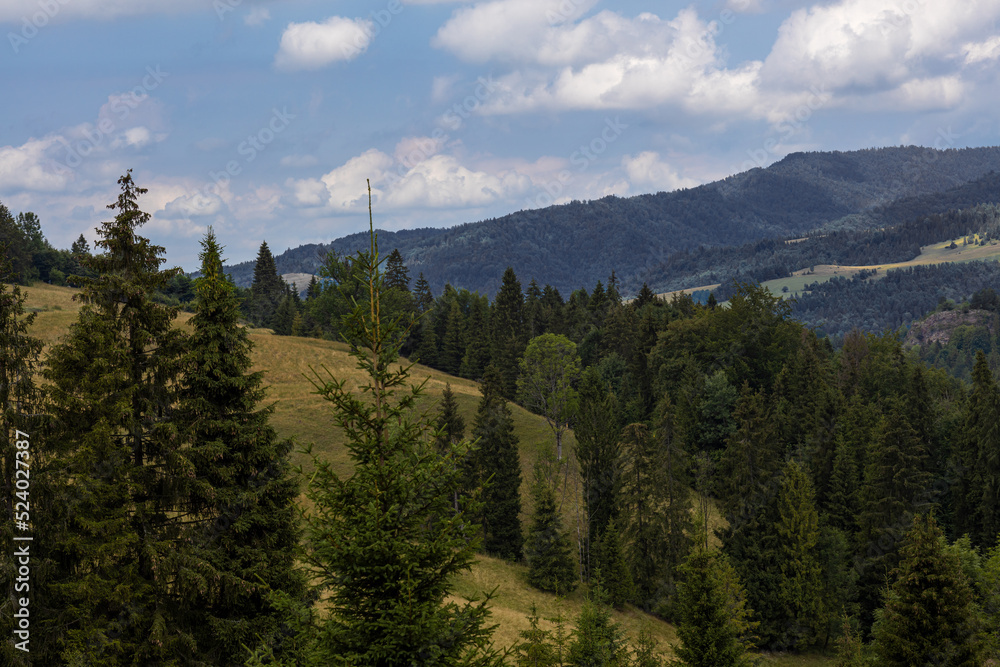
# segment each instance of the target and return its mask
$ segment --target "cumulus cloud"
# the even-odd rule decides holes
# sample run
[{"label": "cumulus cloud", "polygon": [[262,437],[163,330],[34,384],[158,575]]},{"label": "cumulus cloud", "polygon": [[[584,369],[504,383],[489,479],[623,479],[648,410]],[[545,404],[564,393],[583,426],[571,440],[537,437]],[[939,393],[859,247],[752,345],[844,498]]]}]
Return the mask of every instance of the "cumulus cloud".
[{"label": "cumulus cloud", "polygon": [[391,155],[374,148],[352,158],[319,178],[290,179],[286,182],[292,204],[304,207],[327,206],[332,212],[348,212],[362,209],[367,203],[366,177],[371,179],[373,198],[382,206],[393,211],[417,208],[457,208],[481,206],[517,196],[531,187],[533,178],[510,165],[478,168],[464,163],[457,156],[441,154],[441,141],[428,137],[407,137],[400,141]]},{"label": "cumulus cloud", "polygon": [[[774,125],[789,120],[805,105],[815,112],[817,97],[825,107],[861,103],[880,109],[917,110],[953,107],[967,97],[972,87],[963,66],[1000,59],[1000,41],[992,27],[1000,15],[1000,0],[955,5],[917,0],[837,0],[796,10],[784,21],[767,58],[729,64],[727,50],[717,41],[725,26],[699,16],[694,6],[682,9],[672,19],[645,12],[631,18],[607,10],[591,15],[595,0],[567,3],[560,0],[489,0],[456,10],[435,36],[433,44],[469,62],[505,62],[511,70],[497,78],[498,90],[475,112],[483,114],[525,113],[545,109],[646,109],[673,106],[693,116],[723,119],[765,119]],[[748,12],[761,11],[766,3],[755,0],[730,0],[727,10]]]},{"label": "cumulus cloud", "polygon": [[352,60],[366,51],[374,34],[374,25],[371,20],[349,18],[334,16],[321,23],[311,22],[289,24],[282,35],[278,52],[275,59],[276,67],[289,70],[304,69],[317,69],[335,62]]},{"label": "cumulus cloud", "polygon": [[0,190],[29,190],[54,191],[64,189],[67,184],[67,174],[57,166],[49,156],[49,152],[60,143],[55,136],[41,139],[30,139],[21,146],[0,146]]},{"label": "cumulus cloud", "polygon": [[639,186],[639,190],[652,188],[657,190],[670,191],[682,188],[688,188],[700,185],[697,180],[681,176],[677,169],[661,159],[659,153],[652,151],[645,151],[633,156],[627,155],[621,160],[630,184]]}]

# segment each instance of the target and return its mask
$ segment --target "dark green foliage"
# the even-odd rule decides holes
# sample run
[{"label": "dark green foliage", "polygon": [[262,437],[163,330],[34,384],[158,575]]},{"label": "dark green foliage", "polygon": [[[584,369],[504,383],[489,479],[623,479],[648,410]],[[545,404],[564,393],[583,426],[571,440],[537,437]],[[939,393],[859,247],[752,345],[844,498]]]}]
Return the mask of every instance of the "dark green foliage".
[{"label": "dark green foliage", "polygon": [[514,647],[517,667],[557,667],[562,660],[558,660],[556,648],[552,642],[551,631],[541,629],[539,625],[540,619],[536,605],[532,603],[531,612],[528,618],[530,626],[528,630],[518,632],[523,641]]},{"label": "dark green foliage", "polygon": [[474,299],[471,305],[471,311],[467,322],[466,333],[467,346],[461,361],[459,373],[462,377],[477,380],[481,378],[490,361],[489,302],[485,297]]},{"label": "dark green foliage", "polygon": [[656,642],[644,626],[640,631],[636,646],[634,650],[632,664],[635,667],[664,667],[664,662],[658,653],[658,648]]},{"label": "dark green foliage", "polygon": [[43,593],[36,597],[39,628],[46,628],[35,660],[52,660],[56,654],[67,663],[126,664],[164,664],[193,652],[192,636],[184,630],[187,611],[169,574],[184,562],[188,551],[177,548],[181,522],[175,511],[194,471],[181,452],[176,423],[172,422],[184,334],[170,326],[177,310],[155,304],[150,297],[180,270],[160,271],[162,249],[135,232],[150,216],[139,209],[136,200],[146,191],[135,186],[129,172],[118,180],[122,189],[117,202],[108,207],[117,211],[114,221],[102,223],[97,244],[104,252],[84,260],[99,277],[82,280],[84,305],[68,336],[50,352],[45,372],[52,428],[39,450],[42,485],[37,486],[39,506],[34,516],[44,517],[47,540],[37,562],[44,574]]},{"label": "dark green foliage", "polygon": [[746,599],[734,570],[720,553],[697,547],[691,551],[682,568],[683,582],[679,585],[677,609],[679,646],[673,648],[682,665],[690,667],[748,667],[753,664],[748,651],[752,646],[753,623],[749,619],[753,612],[746,605]]},{"label": "dark green foliage", "polygon": [[932,515],[917,516],[900,550],[901,558],[883,608],[879,613],[873,628],[874,649],[882,664],[888,666],[911,667],[915,665],[978,666],[980,649],[976,634],[977,617],[971,598],[972,591],[962,572],[957,558],[942,549],[943,535]]},{"label": "dark green foliage", "polygon": [[433,306],[434,298],[428,283],[421,272],[418,277],[413,293],[418,313],[424,313]]},{"label": "dark green foliage", "polygon": [[623,630],[620,625],[614,622],[611,617],[611,610],[606,601],[606,596],[598,584],[591,590],[580,614],[569,650],[568,663],[577,667],[630,667],[631,664]]},{"label": "dark green foliage", "polygon": [[502,395],[509,400],[514,399],[517,386],[518,368],[518,361],[527,342],[527,333],[524,318],[523,296],[520,284],[514,271],[509,266],[503,275],[501,286],[492,305],[490,317],[491,341],[491,359],[502,374]]},{"label": "dark green foliage", "polygon": [[440,351],[436,366],[452,375],[458,375],[467,345],[464,317],[458,300],[452,300],[445,323],[445,328]]},{"label": "dark green foliage", "polygon": [[880,420],[868,450],[861,496],[861,511],[859,517],[859,540],[865,560],[861,568],[859,586],[862,620],[867,621],[880,603],[878,592],[886,575],[898,562],[898,546],[915,514],[928,508],[927,488],[929,477],[926,471],[927,457],[924,443],[920,441],[905,415],[905,408],[894,401],[889,401],[885,414]]},{"label": "dark green foliage", "polygon": [[295,319],[297,313],[296,304],[296,299],[290,294],[286,294],[280,302],[270,321],[270,325],[276,335],[288,336],[293,334]]},{"label": "dark green foliage", "polygon": [[[587,539],[592,544],[607,528],[617,511],[622,481],[620,436],[621,429],[619,404],[614,395],[605,391],[593,369],[585,373],[580,392],[579,407],[574,431],[577,440],[576,455],[583,483],[583,497],[588,519]],[[588,561],[585,565],[588,576],[594,564],[588,550]]]},{"label": "dark green foliage", "polygon": [[528,575],[528,583],[539,590],[563,594],[569,593],[575,589],[579,580],[579,574],[569,539],[563,530],[552,484],[537,468],[532,491],[534,503],[532,522],[525,544],[525,553],[529,568]]},{"label": "dark green foliage", "polygon": [[[4,244],[0,243],[0,348],[0,460],[0,506],[3,510],[0,528],[0,542],[13,548],[15,531],[14,516],[22,514],[24,506],[14,507],[22,498],[15,496],[17,479],[27,477],[30,482],[33,465],[31,448],[42,434],[38,428],[39,420],[34,416],[38,410],[39,398],[34,379],[43,343],[29,335],[29,329],[35,318],[34,313],[25,315],[26,295],[16,283]],[[0,559],[0,590],[5,592],[0,600],[0,629],[5,639],[0,646],[0,663],[13,666],[28,666],[30,654],[15,650],[14,641],[15,618],[14,600],[23,596],[15,594],[16,565],[14,557]],[[16,442],[24,437],[16,431],[28,434],[27,449],[18,448]]]},{"label": "dark green foliage", "polygon": [[966,474],[969,480],[967,506],[975,516],[972,534],[975,541],[980,546],[989,546],[1000,533],[1000,418],[1000,392],[981,352],[977,356],[975,369],[973,373],[973,390],[970,396],[966,416],[964,435],[969,441],[966,446],[969,450],[968,461],[972,467]]},{"label": "dark green foliage", "polygon": [[799,650],[816,643],[823,638],[827,611],[823,594],[821,565],[817,548],[820,537],[819,518],[815,504],[815,493],[807,472],[796,461],[789,461],[784,470],[778,495],[778,510],[779,522],[776,527],[779,548],[777,565],[782,575],[780,597],[787,614],[787,631],[782,643]]},{"label": "dark green foliage", "polygon": [[449,452],[453,446],[461,442],[465,436],[465,421],[458,412],[458,407],[449,383],[447,383],[442,395],[442,399],[435,424],[436,430],[439,434],[437,445],[443,455]]},{"label": "dark green foliage", "polygon": [[367,298],[357,303],[342,325],[360,367],[370,378],[365,392],[359,397],[345,380],[315,378],[318,392],[333,405],[335,423],[345,432],[354,470],[346,477],[337,476],[327,461],[314,457],[315,470],[306,493],[314,508],[305,515],[305,539],[301,560],[308,568],[311,581],[327,602],[328,613],[307,615],[301,632],[308,664],[398,665],[403,664],[467,665],[496,664],[497,658],[489,648],[491,629],[485,625],[489,612],[485,602],[447,603],[453,576],[470,568],[479,541],[471,538],[470,514],[478,511],[475,495],[460,499],[459,513],[453,512],[453,493],[462,472],[451,461],[463,459],[470,446],[465,442],[453,445],[448,456],[442,457],[428,435],[429,419],[413,413],[421,388],[408,385],[408,366],[392,367],[409,323],[383,320],[378,302],[385,289],[375,233],[371,231],[369,251],[359,253],[353,263],[367,290]]},{"label": "dark green foliage", "polygon": [[274,259],[265,241],[261,244],[255,264],[253,282],[251,286],[252,299],[250,305],[248,319],[257,326],[270,326],[280,303],[286,294],[286,286],[277,272]]},{"label": "dark green foliage", "polygon": [[389,255],[386,261],[385,274],[385,285],[387,289],[395,289],[407,292],[409,291],[409,272],[398,249],[394,249]]},{"label": "dark green foliage", "polygon": [[519,515],[521,507],[520,495],[521,471],[518,443],[510,410],[501,393],[500,374],[491,366],[487,370],[481,386],[482,397],[474,420],[472,434],[478,444],[475,457],[480,478],[486,485],[482,493],[483,507],[482,513],[483,541],[483,550],[487,553],[509,560],[520,560],[524,541]]},{"label": "dark green foliage", "polygon": [[250,372],[252,344],[245,328],[239,325],[239,308],[234,288],[222,271],[221,249],[210,227],[203,244],[201,274],[196,284],[198,299],[185,365],[178,417],[189,445],[185,452],[197,480],[183,506],[187,513],[184,541],[193,546],[191,560],[177,573],[177,590],[185,595],[191,610],[185,621],[198,642],[200,658],[210,664],[241,664],[248,654],[245,648],[262,642],[275,646],[284,621],[282,614],[269,603],[265,593],[279,590],[293,599],[303,599],[306,588],[304,578],[293,568],[299,533],[294,505],[298,492],[288,461],[292,441],[278,439],[268,420],[274,407],[260,407],[266,395],[261,372]]},{"label": "dark green foliage", "polygon": [[615,522],[611,522],[599,536],[594,544],[593,573],[600,572],[600,582],[593,578],[594,582],[599,584],[606,593],[608,604],[617,609],[623,608],[625,604],[635,599],[636,593],[630,566],[626,558],[619,531]]}]

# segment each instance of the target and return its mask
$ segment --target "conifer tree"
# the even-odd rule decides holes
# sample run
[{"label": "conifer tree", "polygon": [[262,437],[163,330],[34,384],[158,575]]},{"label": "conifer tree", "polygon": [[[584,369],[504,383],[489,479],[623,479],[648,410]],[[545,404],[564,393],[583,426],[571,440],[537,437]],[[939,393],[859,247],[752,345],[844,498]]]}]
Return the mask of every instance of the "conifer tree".
[{"label": "conifer tree", "polygon": [[453,446],[463,441],[465,437],[465,421],[458,411],[458,406],[449,382],[442,393],[442,399],[435,425],[439,434],[437,444],[442,454],[449,452]]},{"label": "conifer tree", "polygon": [[484,536],[482,549],[487,553],[509,560],[520,560],[524,542],[520,517],[521,504],[520,499],[521,471],[517,437],[514,433],[513,419],[509,408],[501,393],[501,375],[494,367],[489,366],[481,386],[482,396],[474,421],[472,434],[478,444],[476,457],[481,478],[486,484],[482,495],[483,503],[482,524]]},{"label": "conifer tree", "polygon": [[611,619],[611,610],[606,601],[606,595],[598,582],[591,590],[577,620],[577,626],[573,634],[573,639],[569,647],[569,664],[580,667],[630,667],[631,662],[622,627]]},{"label": "conifer tree", "polygon": [[677,608],[679,645],[673,648],[682,665],[689,667],[748,667],[753,664],[748,652],[752,647],[753,623],[749,619],[753,612],[747,607],[745,596],[733,569],[721,553],[697,547],[691,551],[682,567],[683,580],[679,587]]},{"label": "conifer tree", "polygon": [[198,296],[177,415],[189,445],[185,452],[197,480],[184,509],[188,513],[185,541],[193,544],[197,575],[183,569],[178,577],[193,601],[188,619],[192,633],[197,638],[200,658],[210,664],[241,664],[247,657],[245,647],[262,642],[273,643],[283,624],[283,615],[268,602],[266,591],[281,591],[293,598],[302,599],[307,586],[293,566],[299,534],[294,505],[299,490],[291,477],[289,458],[291,440],[279,440],[269,422],[274,407],[260,407],[265,395],[262,372],[250,372],[252,344],[246,329],[239,325],[239,308],[234,287],[222,270],[221,249],[211,228],[202,242],[201,277],[195,282]]},{"label": "conifer tree", "polygon": [[465,329],[465,319],[462,313],[461,307],[457,300],[452,300],[445,322],[445,328],[437,367],[446,372],[453,375],[458,375],[467,345],[467,339]]},{"label": "conifer tree", "polygon": [[434,298],[428,282],[424,277],[422,272],[419,274],[413,290],[416,308],[418,313],[422,314],[431,309],[434,303]]},{"label": "conifer tree", "polygon": [[286,294],[281,300],[270,321],[270,325],[276,335],[288,336],[293,334],[294,323],[297,312],[294,297],[290,294]]},{"label": "conifer tree", "polygon": [[848,444],[839,440],[836,446],[833,469],[826,506],[827,519],[830,525],[846,534],[853,534],[856,529],[856,518],[858,511],[858,499],[857,494],[859,478],[856,462]]},{"label": "conifer tree", "polygon": [[462,377],[477,380],[483,377],[483,373],[490,362],[489,301],[484,297],[479,297],[472,302],[470,314],[466,330],[467,345],[461,361],[459,373]]},{"label": "conifer tree", "polygon": [[927,507],[926,450],[906,416],[904,407],[895,399],[888,399],[886,412],[880,420],[867,454],[863,485],[861,489],[861,512],[859,516],[859,538],[865,559],[860,563],[859,586],[862,622],[868,624],[880,602],[879,591],[886,575],[898,562],[898,547],[913,516]]},{"label": "conifer tree", "polygon": [[652,303],[657,298],[649,287],[647,283],[644,282],[640,291],[636,298],[632,302],[632,306],[638,311],[648,304]]},{"label": "conifer tree", "polygon": [[454,575],[469,569],[479,544],[469,517],[479,511],[474,494],[460,500],[460,512],[451,512],[452,494],[461,473],[450,461],[465,457],[470,447],[467,441],[453,446],[450,456],[442,457],[436,449],[429,416],[415,414],[415,402],[422,392],[419,386],[408,385],[409,366],[392,367],[411,322],[385,319],[379,301],[385,289],[376,235],[370,224],[371,248],[357,255],[355,264],[366,288],[367,297],[357,302],[342,326],[354,357],[370,380],[359,396],[345,380],[315,378],[318,393],[332,404],[336,424],[345,431],[353,469],[345,478],[337,475],[328,461],[314,455],[315,469],[306,494],[314,509],[305,515],[304,551],[301,558],[330,611],[306,615],[301,634],[309,664],[406,665],[494,665],[498,658],[489,647],[492,629],[485,625],[489,612],[486,601],[448,602]]},{"label": "conifer tree", "polygon": [[[31,336],[29,330],[35,319],[35,313],[25,314],[26,294],[19,287],[4,245],[0,242],[0,419],[2,426],[0,433],[0,505],[3,509],[0,543],[15,546],[15,516],[21,515],[22,506],[14,506],[27,496],[30,509],[30,494],[24,494],[15,484],[19,478],[30,480],[33,466],[31,447],[32,437],[41,435],[38,419],[34,415],[38,412],[39,399],[34,379],[43,343]],[[15,637],[14,599],[22,597],[15,590],[16,567],[15,558],[0,558],[0,631],[5,639],[0,645],[0,662],[13,666],[28,666],[30,654],[14,649]],[[27,442],[26,449],[19,447],[17,441]],[[27,440],[20,433],[28,434]]]},{"label": "conifer tree", "polygon": [[529,629],[520,631],[519,636],[524,640],[514,647],[517,667],[554,667],[558,666],[556,647],[552,644],[551,631],[542,629],[539,624],[540,620],[536,604],[532,602],[531,611],[528,617]]},{"label": "conifer tree", "polygon": [[779,551],[778,565],[782,576],[780,593],[788,618],[787,631],[784,643],[800,650],[819,640],[825,612],[822,597],[821,569],[817,554],[817,545],[819,541],[819,519],[815,504],[815,493],[810,479],[803,467],[794,460],[786,463],[778,495],[779,522],[777,528]]},{"label": "conifer tree", "polygon": [[524,350],[527,340],[523,308],[523,296],[520,283],[512,268],[508,267],[503,275],[501,286],[493,302],[490,316],[491,330],[491,360],[502,373],[502,395],[509,400],[514,400],[518,373],[518,361]]},{"label": "conifer tree", "polygon": [[192,639],[181,620],[189,613],[168,575],[188,553],[177,545],[181,519],[175,514],[179,500],[194,474],[181,452],[176,425],[172,421],[184,334],[170,326],[177,309],[156,304],[151,296],[181,270],[160,271],[163,250],[136,232],[151,217],[139,209],[137,199],[147,190],[136,187],[129,172],[120,178],[121,194],[109,208],[118,211],[114,220],[101,224],[97,246],[105,252],[83,260],[96,278],[81,278],[83,307],[68,336],[50,352],[46,370],[48,406],[54,426],[45,441],[41,516],[45,517],[47,536],[41,569],[48,571],[42,625],[52,631],[42,642],[46,652],[72,664],[162,664],[191,652]]},{"label": "conifer tree", "polygon": [[654,438],[645,424],[635,423],[625,427],[622,433],[623,481],[621,498],[627,543],[629,547],[629,559],[632,564],[638,604],[648,611],[660,602],[661,588],[665,574],[665,560],[662,547],[666,539],[666,520],[664,512],[664,489],[662,460],[658,455],[660,451]]},{"label": "conifer tree", "polygon": [[967,502],[961,505],[973,511],[974,520],[972,534],[975,544],[984,547],[991,545],[1000,532],[1000,418],[1000,393],[982,351],[978,351],[973,374],[973,390],[969,400],[964,435],[971,441],[969,461],[972,465]]},{"label": "conifer tree", "polygon": [[625,604],[635,599],[635,587],[632,577],[631,569],[627,560],[616,523],[612,521],[594,544],[594,572],[600,572],[600,585],[606,591],[608,603],[614,608],[619,609],[623,608]]},{"label": "conifer tree", "polygon": [[255,263],[254,276],[251,288],[251,298],[249,318],[256,326],[269,326],[281,301],[286,293],[286,286],[277,272],[275,261],[265,241],[260,246],[257,258]]},{"label": "conifer tree", "polygon": [[409,292],[409,284],[410,280],[408,270],[398,249],[394,249],[389,255],[386,262],[385,275],[385,283],[387,289],[397,289],[405,292]]},{"label": "conifer tree", "polygon": [[690,495],[691,481],[687,473],[690,464],[683,440],[678,430],[673,407],[668,396],[664,396],[657,408],[657,428],[654,434],[658,445],[657,462],[662,468],[661,487],[652,497],[660,500],[664,524],[664,541],[661,548],[663,556],[663,593],[669,605],[675,593],[677,571],[691,547],[694,528]]},{"label": "conifer tree", "polygon": [[[587,543],[592,545],[606,529],[615,516],[618,507],[622,481],[620,435],[621,429],[619,404],[614,395],[604,391],[596,374],[592,369],[586,369],[581,386],[575,433],[577,444],[575,451],[583,483],[583,498],[587,515]],[[589,574],[593,564],[587,548],[585,570]]]},{"label": "conifer tree", "polygon": [[882,665],[889,667],[910,667],[916,665],[939,665],[947,667],[972,667],[981,665],[976,612],[972,600],[972,592],[956,557],[942,549],[943,534],[932,515],[918,515],[900,550],[901,558],[883,608],[877,616],[873,629],[874,650]]},{"label": "conifer tree", "polygon": [[540,469],[536,468],[533,489],[534,510],[532,524],[528,533],[525,545],[525,553],[529,568],[528,575],[528,583],[537,589],[560,594],[566,594],[575,590],[579,578],[570,543],[562,527],[562,521],[557,508],[555,496],[551,483]]}]

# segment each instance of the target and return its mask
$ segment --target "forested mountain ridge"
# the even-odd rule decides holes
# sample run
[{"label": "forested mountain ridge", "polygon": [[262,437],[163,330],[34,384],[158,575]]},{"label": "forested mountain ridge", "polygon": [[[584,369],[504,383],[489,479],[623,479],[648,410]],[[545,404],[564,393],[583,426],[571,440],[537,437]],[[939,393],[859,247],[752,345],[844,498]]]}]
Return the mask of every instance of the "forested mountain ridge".
[{"label": "forested mountain ridge", "polygon": [[[610,196],[598,200],[520,211],[505,216],[444,229],[425,229],[379,232],[382,248],[397,248],[413,274],[423,273],[436,293],[447,283],[492,296],[498,287],[504,268],[511,265],[520,277],[551,285],[565,294],[604,279],[614,270],[628,288],[636,288],[636,276],[662,264],[675,252],[707,247],[739,245],[763,239],[802,235],[818,229],[862,229],[880,226],[898,214],[890,205],[905,198],[930,197],[1000,170],[1000,147],[939,150],[909,146],[842,152],[795,153],[764,169],[755,169],[695,188],[625,198]],[[312,244],[289,250],[275,258],[279,273],[315,273],[329,250],[351,255],[367,243],[365,234],[354,234],[326,244]],[[252,280],[253,261],[226,268],[238,285],[248,286]]]}]

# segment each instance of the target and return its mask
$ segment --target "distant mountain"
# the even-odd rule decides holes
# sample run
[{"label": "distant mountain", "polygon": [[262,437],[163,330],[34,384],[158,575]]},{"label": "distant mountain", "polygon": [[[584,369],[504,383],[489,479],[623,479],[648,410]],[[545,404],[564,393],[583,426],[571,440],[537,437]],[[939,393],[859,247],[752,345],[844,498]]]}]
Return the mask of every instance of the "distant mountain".
[{"label": "distant mountain", "polygon": [[[802,235],[819,230],[868,229],[932,203],[937,195],[1000,171],[1000,147],[939,150],[912,146],[841,152],[794,153],[764,169],[755,169],[695,188],[622,198],[614,196],[534,210],[523,210],[505,216],[445,229],[420,229],[378,233],[382,250],[399,249],[414,279],[422,271],[437,294],[446,283],[493,295],[507,266],[512,266],[524,285],[533,278],[541,285],[552,284],[565,296],[580,287],[591,287],[614,272],[631,288],[637,278],[663,264],[673,254],[681,250],[739,245],[762,239]],[[279,273],[315,273],[329,250],[350,255],[367,245],[367,234],[354,234],[327,244],[311,244],[292,249],[275,258]],[[253,262],[247,262],[227,269],[237,283],[246,286],[252,281]]]}]

